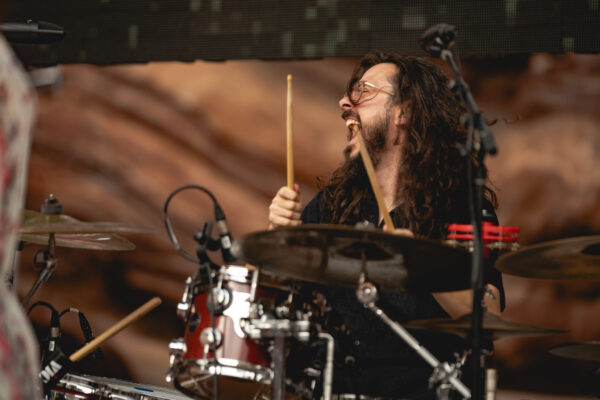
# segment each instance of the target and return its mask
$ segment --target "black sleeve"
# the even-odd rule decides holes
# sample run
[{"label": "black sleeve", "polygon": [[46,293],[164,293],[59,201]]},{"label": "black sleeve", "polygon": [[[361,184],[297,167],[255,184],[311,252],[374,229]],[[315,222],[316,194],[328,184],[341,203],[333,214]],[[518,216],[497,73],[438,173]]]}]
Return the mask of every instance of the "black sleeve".
[{"label": "black sleeve", "polygon": [[303,224],[314,224],[325,223],[322,220],[319,209],[319,205],[320,199],[322,195],[322,192],[319,192],[307,205],[304,209],[301,215],[301,220]]}]

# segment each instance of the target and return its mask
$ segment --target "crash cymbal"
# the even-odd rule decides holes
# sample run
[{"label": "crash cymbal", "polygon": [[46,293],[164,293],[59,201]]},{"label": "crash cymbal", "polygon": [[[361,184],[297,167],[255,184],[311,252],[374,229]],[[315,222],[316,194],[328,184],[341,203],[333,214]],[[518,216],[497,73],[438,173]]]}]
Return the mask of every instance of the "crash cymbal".
[{"label": "crash cymbal", "polygon": [[376,230],[361,229],[340,225],[303,225],[303,226],[251,233],[235,241],[232,250],[236,257],[277,276],[327,285],[334,285],[356,288],[361,271],[361,259],[364,252],[369,280],[379,285],[383,291],[402,291],[410,289],[422,289],[432,291],[445,291],[465,289],[469,288],[470,266],[470,254],[462,249],[449,247],[434,241],[410,238]]},{"label": "crash cymbal", "polygon": [[496,262],[495,267],[502,272],[523,277],[543,279],[600,279],[600,235],[579,237],[556,240],[525,247],[515,252],[504,255]]},{"label": "crash cymbal", "polygon": [[94,233],[147,233],[152,231],[151,229],[144,227],[128,224],[116,222],[83,222],[64,214],[45,214],[29,210],[24,210],[23,222],[18,232],[22,234],[43,234],[52,233],[71,234]]},{"label": "crash cymbal", "polygon": [[[490,340],[497,340],[501,338],[509,336],[522,335],[531,336],[566,333],[567,331],[552,329],[516,322],[506,321],[493,314],[486,312],[483,316],[483,336]],[[456,319],[433,319],[412,321],[402,325],[407,328],[424,329],[453,334],[465,338],[469,337],[471,330],[471,314],[466,314]]]},{"label": "crash cymbal", "polygon": [[[123,237],[114,234],[98,233],[81,233],[79,234],[55,234],[56,246],[63,247],[84,249],[93,250],[112,250],[116,251],[127,250],[135,250],[135,245]],[[19,240],[24,242],[44,245],[48,244],[49,234],[19,234]]]},{"label": "crash cymbal", "polygon": [[600,361],[600,341],[592,341],[588,342],[569,344],[557,346],[550,349],[549,352],[554,355],[567,358],[592,361]]}]

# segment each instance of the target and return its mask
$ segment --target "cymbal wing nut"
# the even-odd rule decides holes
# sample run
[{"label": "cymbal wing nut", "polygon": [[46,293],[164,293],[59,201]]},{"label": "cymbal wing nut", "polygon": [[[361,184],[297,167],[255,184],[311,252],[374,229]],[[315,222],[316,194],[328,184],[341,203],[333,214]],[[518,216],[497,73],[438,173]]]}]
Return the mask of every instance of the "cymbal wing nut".
[{"label": "cymbal wing nut", "polygon": [[374,303],[377,301],[378,295],[377,289],[372,283],[368,282],[362,282],[359,286],[356,292],[356,296],[361,303],[366,306]]}]

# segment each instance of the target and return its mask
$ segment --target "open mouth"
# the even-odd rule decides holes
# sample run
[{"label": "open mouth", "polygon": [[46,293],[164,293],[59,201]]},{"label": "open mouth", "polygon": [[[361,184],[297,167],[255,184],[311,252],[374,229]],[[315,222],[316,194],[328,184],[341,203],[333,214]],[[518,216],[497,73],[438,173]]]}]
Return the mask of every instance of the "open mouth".
[{"label": "open mouth", "polygon": [[356,138],[356,134],[355,127],[360,129],[360,123],[356,120],[350,118],[346,120],[346,125],[348,129],[348,132],[347,139],[350,143],[352,141]]}]

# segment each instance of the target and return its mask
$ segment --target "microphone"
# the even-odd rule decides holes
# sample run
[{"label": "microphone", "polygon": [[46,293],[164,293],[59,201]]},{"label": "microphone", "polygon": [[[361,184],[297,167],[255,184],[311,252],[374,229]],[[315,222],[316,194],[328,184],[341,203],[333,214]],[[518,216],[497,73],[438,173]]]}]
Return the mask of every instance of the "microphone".
[{"label": "microphone", "polygon": [[35,44],[50,44],[62,40],[65,35],[64,29],[57,25],[49,22],[39,21],[34,21],[30,19],[25,22],[6,22],[0,24],[0,31],[6,38],[9,43]]},{"label": "microphone", "polygon": [[236,260],[236,259],[231,252],[232,240],[227,223],[225,217],[224,213],[218,203],[215,202],[215,217],[217,225],[219,232],[219,237],[222,256],[225,262],[232,262]]},{"label": "microphone", "polygon": [[440,57],[445,49],[447,50],[454,46],[455,35],[455,26],[443,23],[431,27],[424,32],[420,39],[420,44],[422,49],[434,57]]}]

